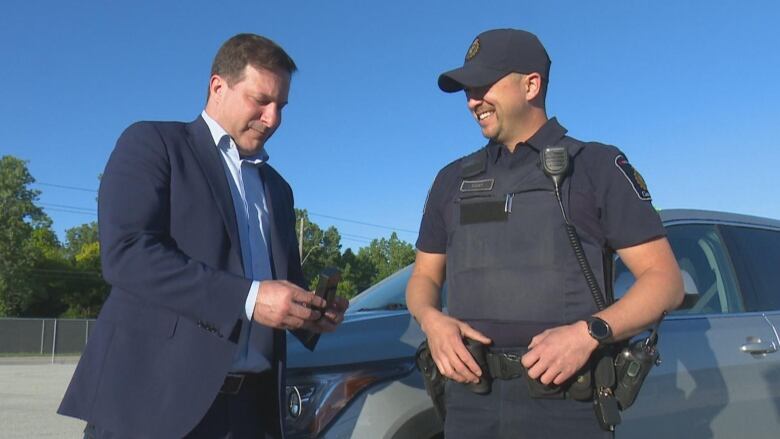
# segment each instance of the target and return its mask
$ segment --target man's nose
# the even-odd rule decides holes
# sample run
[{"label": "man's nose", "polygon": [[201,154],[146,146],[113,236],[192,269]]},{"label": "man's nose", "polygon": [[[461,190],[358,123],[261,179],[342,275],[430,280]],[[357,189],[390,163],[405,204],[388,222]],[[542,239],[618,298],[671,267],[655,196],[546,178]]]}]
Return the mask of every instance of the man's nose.
[{"label": "man's nose", "polygon": [[483,101],[480,95],[480,97],[469,95],[467,95],[467,105],[470,110],[475,110]]},{"label": "man's nose", "polygon": [[263,112],[260,119],[263,124],[269,127],[274,128],[278,126],[281,121],[281,109],[278,105],[272,104],[266,107]]}]

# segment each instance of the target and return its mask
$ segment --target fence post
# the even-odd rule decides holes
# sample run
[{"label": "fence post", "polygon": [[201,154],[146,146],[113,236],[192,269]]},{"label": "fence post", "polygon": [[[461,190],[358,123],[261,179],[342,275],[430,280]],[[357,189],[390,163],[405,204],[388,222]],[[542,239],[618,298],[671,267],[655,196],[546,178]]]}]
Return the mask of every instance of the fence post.
[{"label": "fence post", "polygon": [[44,346],[45,326],[45,319],[42,319],[41,337],[40,350],[40,354],[43,355],[44,351]]},{"label": "fence post", "polygon": [[52,354],[51,363],[54,364],[55,360],[55,353],[57,337],[57,332],[58,320],[54,319],[53,339],[52,346]]}]

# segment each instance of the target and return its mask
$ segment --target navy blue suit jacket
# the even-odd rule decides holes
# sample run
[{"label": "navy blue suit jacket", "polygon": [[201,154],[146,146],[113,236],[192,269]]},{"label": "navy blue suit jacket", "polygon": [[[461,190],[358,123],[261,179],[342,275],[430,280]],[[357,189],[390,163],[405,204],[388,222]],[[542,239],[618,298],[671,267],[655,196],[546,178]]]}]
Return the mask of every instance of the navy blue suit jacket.
[{"label": "navy blue suit jacket", "polygon": [[[234,207],[221,158],[205,122],[200,117],[192,123],[164,122],[139,122],[129,127],[120,137],[103,174],[99,194],[99,229],[103,276],[113,286],[59,409],[61,414],[77,417],[123,436],[158,438],[182,437],[195,427],[213,402],[232,363],[251,280],[245,279]],[[303,285],[295,228],[292,190],[283,178],[267,164],[260,167],[271,220],[270,242],[274,277]],[[275,371],[280,387],[283,383],[285,332],[274,330]],[[281,391],[276,394],[276,413],[259,415],[281,419],[279,412]]]}]

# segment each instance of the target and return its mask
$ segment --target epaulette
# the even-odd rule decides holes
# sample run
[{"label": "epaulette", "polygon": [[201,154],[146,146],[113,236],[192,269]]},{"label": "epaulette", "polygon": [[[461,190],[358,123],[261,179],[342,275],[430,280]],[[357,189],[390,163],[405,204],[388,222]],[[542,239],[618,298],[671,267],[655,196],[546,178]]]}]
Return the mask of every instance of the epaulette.
[{"label": "epaulette", "polygon": [[485,172],[487,164],[488,154],[487,146],[460,159],[461,165],[461,178],[469,178]]}]

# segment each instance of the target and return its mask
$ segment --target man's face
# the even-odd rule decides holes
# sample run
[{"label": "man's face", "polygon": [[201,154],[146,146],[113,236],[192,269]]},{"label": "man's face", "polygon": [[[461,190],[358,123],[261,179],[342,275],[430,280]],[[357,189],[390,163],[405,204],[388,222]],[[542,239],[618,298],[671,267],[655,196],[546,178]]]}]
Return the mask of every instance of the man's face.
[{"label": "man's face", "polygon": [[248,65],[244,68],[243,79],[229,86],[226,80],[216,75],[212,77],[210,102],[207,108],[214,108],[214,114],[209,113],[226,131],[233,139],[237,145],[241,155],[252,155],[258,153],[280,124],[282,119],[282,110],[287,103],[290,84],[290,76],[287,72],[258,68]]},{"label": "man's face", "polygon": [[467,105],[474,118],[481,127],[482,133],[485,137],[512,148],[516,145],[518,136],[522,133],[524,119],[530,105],[527,98],[524,76],[516,73],[510,73],[491,85],[483,87],[466,89]]}]

